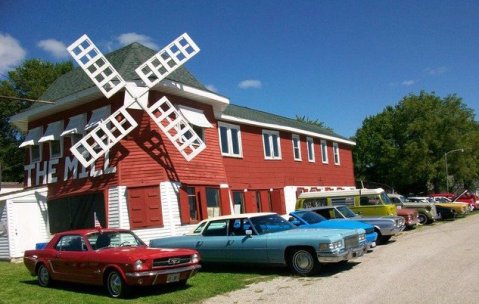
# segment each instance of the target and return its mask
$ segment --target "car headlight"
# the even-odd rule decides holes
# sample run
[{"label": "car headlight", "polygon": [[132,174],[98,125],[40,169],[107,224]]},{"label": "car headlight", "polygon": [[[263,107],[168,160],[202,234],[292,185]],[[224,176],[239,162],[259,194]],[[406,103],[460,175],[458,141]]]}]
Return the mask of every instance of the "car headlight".
[{"label": "car headlight", "polygon": [[320,251],[330,251],[343,248],[344,247],[344,243],[343,240],[339,240],[341,241],[337,241],[329,243],[320,243],[319,246]]},{"label": "car headlight", "polygon": [[200,262],[200,258],[198,253],[197,255],[196,253],[192,255],[191,258],[191,262],[194,263],[198,263]]},{"label": "car headlight", "polygon": [[361,242],[365,240],[365,234],[359,234],[359,242]]},{"label": "car headlight", "polygon": [[134,266],[134,270],[142,270],[143,266],[143,262],[140,260],[136,260],[138,261],[135,261],[134,265],[132,266]]}]

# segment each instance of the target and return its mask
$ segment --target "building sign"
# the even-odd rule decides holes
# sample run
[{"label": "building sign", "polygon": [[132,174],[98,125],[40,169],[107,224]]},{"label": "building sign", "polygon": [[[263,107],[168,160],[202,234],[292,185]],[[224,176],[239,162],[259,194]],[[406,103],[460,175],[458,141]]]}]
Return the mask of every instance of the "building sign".
[{"label": "building sign", "polygon": [[[109,158],[105,157],[103,169],[97,169],[95,162],[88,168],[83,167],[74,156],[67,156],[63,159],[64,161],[63,172],[58,172],[58,166],[61,159],[52,159],[48,161],[42,161],[23,166],[27,176],[27,187],[37,186],[42,185],[55,183],[59,181],[65,181],[71,179],[79,179],[91,177],[97,177],[106,174],[111,174],[116,172],[116,167],[109,167]],[[35,177],[33,180],[33,172]]]}]

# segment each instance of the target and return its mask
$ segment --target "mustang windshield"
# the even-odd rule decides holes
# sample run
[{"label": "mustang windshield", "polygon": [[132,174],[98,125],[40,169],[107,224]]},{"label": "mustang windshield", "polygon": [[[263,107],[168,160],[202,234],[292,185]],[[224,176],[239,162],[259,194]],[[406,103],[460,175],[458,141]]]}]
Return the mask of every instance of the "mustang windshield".
[{"label": "mustang windshield", "polygon": [[95,250],[105,248],[119,247],[130,246],[141,246],[145,245],[136,235],[128,231],[104,231],[102,232],[96,232],[88,235],[87,238],[91,246]]},{"label": "mustang windshield", "polygon": [[250,220],[256,230],[259,234],[264,234],[284,231],[298,228],[290,223],[288,221],[276,214],[270,214],[270,215],[251,217]]}]

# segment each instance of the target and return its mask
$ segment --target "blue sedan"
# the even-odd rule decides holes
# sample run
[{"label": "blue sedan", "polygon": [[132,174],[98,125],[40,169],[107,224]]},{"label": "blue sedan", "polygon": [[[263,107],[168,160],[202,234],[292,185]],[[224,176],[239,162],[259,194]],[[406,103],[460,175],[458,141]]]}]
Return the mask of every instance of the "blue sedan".
[{"label": "blue sedan", "polygon": [[194,248],[200,252],[202,263],[247,263],[267,265],[280,265],[289,266],[293,273],[303,276],[313,275],[318,272],[322,263],[335,263],[349,260],[363,255],[367,248],[364,229],[347,230],[343,229],[300,229],[275,213],[255,213],[224,216],[208,219],[200,222],[196,228],[187,235],[154,239],[150,241],[150,247],[171,248]]},{"label": "blue sedan", "polygon": [[289,221],[295,225],[305,229],[314,228],[343,229],[356,229],[361,228],[366,231],[366,241],[370,249],[376,246],[376,242],[378,235],[374,230],[373,226],[366,223],[361,222],[357,221],[340,219],[333,219],[329,220],[326,218],[316,213],[309,211],[296,211],[290,213],[290,217]]}]

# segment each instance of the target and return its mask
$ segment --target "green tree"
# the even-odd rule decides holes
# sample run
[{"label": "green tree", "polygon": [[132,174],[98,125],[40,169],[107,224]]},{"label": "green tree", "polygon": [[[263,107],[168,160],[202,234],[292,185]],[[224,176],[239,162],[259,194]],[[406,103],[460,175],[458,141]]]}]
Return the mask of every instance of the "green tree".
[{"label": "green tree", "polygon": [[475,152],[479,147],[479,126],[475,119],[474,111],[466,106],[461,99],[455,95],[450,95],[444,98],[440,98],[433,93],[420,92],[419,95],[410,95],[404,98],[395,106],[388,106],[379,114],[368,117],[364,120],[361,128],[357,130],[354,140],[357,144],[353,151],[356,175],[358,179],[383,183],[391,186],[403,193],[423,193],[433,191],[442,191],[446,189],[445,162],[445,153],[455,149],[464,149],[464,153],[451,154],[448,159],[449,176],[452,172],[455,179],[450,179],[451,189],[464,187],[470,189],[475,188],[475,183],[478,178],[479,160]]},{"label": "green tree", "polygon": [[[5,80],[0,81],[0,96],[5,96],[32,99],[38,99],[53,81],[61,75],[73,69],[73,65],[71,61],[59,63],[53,63],[47,62],[37,59],[31,59],[25,61],[22,65],[9,72]],[[23,180],[23,153],[19,153],[18,147],[23,139],[23,135],[14,127],[9,122],[9,117],[18,113],[31,106],[33,102],[27,101],[19,101],[0,97],[0,162],[2,169],[2,177],[3,181],[19,181]]]},{"label": "green tree", "polygon": [[319,126],[320,127],[326,129],[330,131],[333,131],[333,129],[329,127],[328,127],[322,122],[317,119],[314,120],[309,118],[310,117],[303,116],[305,115],[301,116],[296,115],[296,120],[302,122]]}]

